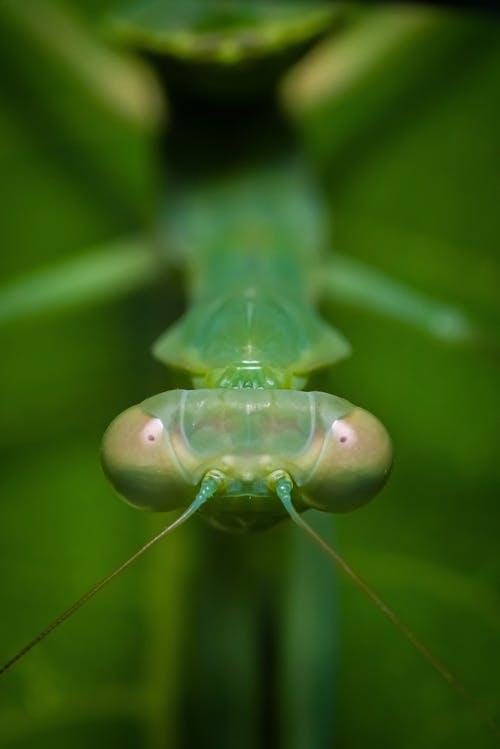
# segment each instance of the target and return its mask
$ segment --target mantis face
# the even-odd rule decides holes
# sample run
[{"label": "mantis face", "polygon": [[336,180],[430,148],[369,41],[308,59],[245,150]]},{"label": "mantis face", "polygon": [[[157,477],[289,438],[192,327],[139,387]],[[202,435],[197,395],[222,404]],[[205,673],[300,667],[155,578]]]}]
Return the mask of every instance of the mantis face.
[{"label": "mantis face", "polygon": [[272,475],[284,470],[293,479],[295,504],[302,510],[312,507],[328,512],[347,512],[363,504],[380,490],[389,473],[392,457],[390,439],[383,425],[370,413],[338,397],[324,393],[287,390],[253,391],[211,389],[190,391],[176,390],[159,394],[125,411],[112,422],[104,437],[102,454],[104,470],[119,493],[132,505],[145,509],[164,511],[188,504],[193,496],[195,488],[210,470],[221,475],[221,489],[207,506],[212,514],[222,516],[226,513],[246,515],[257,514],[275,519],[283,516],[283,509],[272,488]]}]

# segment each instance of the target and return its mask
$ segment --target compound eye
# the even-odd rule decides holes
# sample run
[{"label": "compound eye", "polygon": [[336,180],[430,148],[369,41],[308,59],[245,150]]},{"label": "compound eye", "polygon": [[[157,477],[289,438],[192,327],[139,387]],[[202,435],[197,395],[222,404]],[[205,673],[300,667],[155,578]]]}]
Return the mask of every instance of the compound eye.
[{"label": "compound eye", "polygon": [[355,509],[369,500],[381,489],[388,477],[392,462],[392,450],[389,435],[380,421],[370,413],[355,406],[348,415],[335,420],[326,434],[322,451],[314,469],[303,487],[307,503],[318,509],[329,512],[345,512]]},{"label": "compound eye", "polygon": [[171,447],[168,432],[161,419],[149,415],[139,406],[133,406],[118,416],[110,425],[104,435],[102,447],[102,463],[104,471],[115,488],[124,499],[134,506],[150,510],[167,511],[183,505],[192,494],[192,487],[185,480]]}]

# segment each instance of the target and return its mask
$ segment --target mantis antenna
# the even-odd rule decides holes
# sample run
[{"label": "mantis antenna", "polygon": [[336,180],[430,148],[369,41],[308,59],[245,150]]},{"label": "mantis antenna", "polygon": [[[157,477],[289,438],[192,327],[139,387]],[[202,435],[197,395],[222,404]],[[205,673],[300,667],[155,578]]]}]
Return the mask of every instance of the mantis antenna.
[{"label": "mantis antenna", "polygon": [[195,498],[185,511],[173,522],[162,530],[108,575],[100,581],[54,620],[49,625],[5,663],[0,669],[0,675],[8,670],[64,622],[132,564],[162,538],[180,526],[194,514],[209,498],[213,496],[219,487],[221,480],[218,476],[214,475],[209,472],[205,476],[202,481],[198,492]]},{"label": "mantis antenna", "polygon": [[479,701],[474,698],[437,657],[432,654],[416,635],[395,613],[346,562],[335,549],[306,522],[294,507],[291,495],[293,484],[291,477],[282,470],[279,476],[273,477],[274,490],[285,509],[295,524],[304,530],[313,540],[375,605],[393,625],[410,643],[430,665],[448,684],[477,716],[496,738],[500,740],[500,728]]}]

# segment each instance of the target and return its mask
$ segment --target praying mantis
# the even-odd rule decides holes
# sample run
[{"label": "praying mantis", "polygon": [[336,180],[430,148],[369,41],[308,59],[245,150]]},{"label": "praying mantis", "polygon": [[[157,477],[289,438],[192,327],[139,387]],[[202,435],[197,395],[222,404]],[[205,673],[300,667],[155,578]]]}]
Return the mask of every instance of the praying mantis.
[{"label": "praying mantis", "polygon": [[[160,732],[160,728],[158,728],[158,718],[156,718],[156,725],[154,717],[151,721],[152,728],[151,726],[150,729],[150,739],[152,743],[155,741],[157,742],[157,745],[162,745],[160,744],[160,740],[158,737],[158,732]],[[234,551],[234,543],[231,541],[227,541],[220,539],[215,543],[219,544],[223,548],[227,548],[225,549],[231,548],[233,553]],[[241,538],[238,542],[241,547],[244,548],[246,554],[249,552],[249,542],[247,539],[243,540]],[[255,543],[255,547],[265,548],[266,540],[262,541],[258,540],[253,543]],[[276,539],[281,538],[285,534],[285,530],[283,529],[278,529],[277,533],[282,534],[279,536],[275,536]],[[324,717],[324,715],[322,720],[321,721],[321,716],[319,722],[317,719],[316,724],[320,723],[319,724],[327,722]],[[160,663],[159,670],[161,670],[165,668],[164,663],[163,666]],[[355,398],[355,393],[356,392],[352,391],[353,395],[352,394],[353,401]],[[221,619],[224,619],[223,615],[222,615],[219,610],[219,615]],[[123,701],[126,704],[128,704],[126,698],[124,698]],[[280,563],[279,562],[276,566],[279,570],[280,566]],[[238,623],[241,627],[241,621],[242,620],[238,619]],[[165,573],[163,569],[162,576],[162,580]],[[50,684],[50,673],[48,677],[48,681]],[[178,569],[175,569],[176,573],[180,573]],[[113,702],[110,696],[109,698],[109,702]],[[185,226],[189,226],[190,224],[186,222]],[[284,543],[283,539],[278,543]],[[239,552],[238,557],[239,560],[241,556]],[[163,624],[162,624],[157,625],[160,626],[167,626]],[[177,575],[182,578],[182,572],[181,570],[181,575]],[[219,626],[223,626],[222,625],[219,621]],[[136,700],[140,703],[140,699]],[[48,711],[50,714],[50,709],[49,707]],[[222,581],[220,581],[221,585],[222,587]],[[297,735],[294,733],[292,733],[292,735]],[[129,696],[130,705],[131,701]],[[276,572],[272,573],[276,575]],[[170,621],[172,621],[172,618],[170,618]],[[249,579],[247,578],[241,578],[244,579]],[[328,625],[329,627],[330,629],[330,625]],[[166,678],[165,676],[162,678]],[[222,729],[218,729],[221,730],[222,732]],[[215,645],[212,646],[215,647]],[[231,687],[228,688],[231,689]],[[224,610],[223,608],[222,611]],[[206,658],[206,653],[205,656]]]}]

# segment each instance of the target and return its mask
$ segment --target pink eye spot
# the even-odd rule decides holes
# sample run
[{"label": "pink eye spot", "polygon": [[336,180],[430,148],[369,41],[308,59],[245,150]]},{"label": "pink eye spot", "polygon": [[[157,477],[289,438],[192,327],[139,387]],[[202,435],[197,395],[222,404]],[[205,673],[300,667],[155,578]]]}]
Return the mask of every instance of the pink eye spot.
[{"label": "pink eye spot", "polygon": [[163,429],[163,425],[160,419],[156,418],[153,418],[149,420],[141,431],[140,438],[142,442],[154,442],[161,436]]},{"label": "pink eye spot", "polygon": [[347,419],[339,419],[334,424],[332,430],[334,438],[341,444],[348,443],[350,447],[354,446],[357,441],[357,435],[355,430],[349,423]]}]

